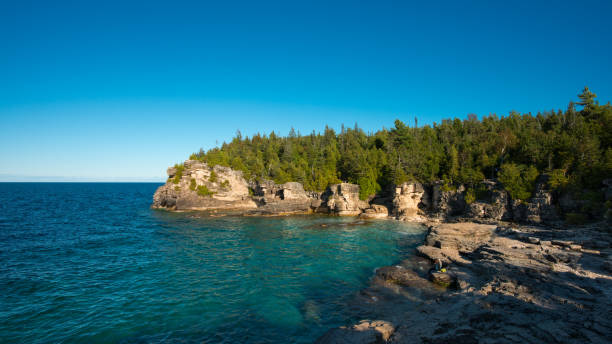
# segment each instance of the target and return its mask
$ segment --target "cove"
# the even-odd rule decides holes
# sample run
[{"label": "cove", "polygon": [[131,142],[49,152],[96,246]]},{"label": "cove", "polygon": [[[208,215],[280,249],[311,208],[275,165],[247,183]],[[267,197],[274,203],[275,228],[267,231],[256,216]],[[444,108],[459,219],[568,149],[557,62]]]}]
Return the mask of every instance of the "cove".
[{"label": "cove", "polygon": [[2,209],[0,220],[0,288],[5,291],[0,297],[3,306],[0,312],[0,337],[6,342],[131,342],[310,343],[330,328],[347,324],[355,320],[355,310],[346,308],[347,301],[367,285],[376,268],[391,264],[412,255],[415,247],[423,242],[424,227],[390,220],[362,221],[352,218],[308,215],[285,217],[208,217],[196,212],[174,213],[149,208],[152,194],[159,184],[93,183],[6,183],[0,185],[0,202]]}]

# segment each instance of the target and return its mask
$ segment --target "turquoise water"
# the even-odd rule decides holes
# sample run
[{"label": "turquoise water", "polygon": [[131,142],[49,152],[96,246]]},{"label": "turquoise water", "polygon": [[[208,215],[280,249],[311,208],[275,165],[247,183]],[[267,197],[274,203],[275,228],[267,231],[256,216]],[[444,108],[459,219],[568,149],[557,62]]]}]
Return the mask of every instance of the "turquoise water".
[{"label": "turquoise water", "polygon": [[173,213],[149,209],[152,195],[159,184],[87,183],[0,183],[0,343],[45,343],[50,342],[83,343],[143,342],[200,343],[264,343],[311,342],[328,329],[355,320],[345,304],[354,294],[366,286],[376,267],[391,264],[409,255],[424,236],[422,228],[391,221],[360,222],[353,218],[306,216],[261,218],[243,217],[198,218],[197,213]]}]

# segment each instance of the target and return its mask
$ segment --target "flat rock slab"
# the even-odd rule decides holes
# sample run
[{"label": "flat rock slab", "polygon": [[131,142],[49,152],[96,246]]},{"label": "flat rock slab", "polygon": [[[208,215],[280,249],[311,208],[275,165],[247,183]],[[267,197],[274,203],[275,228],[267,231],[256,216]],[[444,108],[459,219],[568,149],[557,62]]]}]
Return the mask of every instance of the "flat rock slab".
[{"label": "flat rock slab", "polygon": [[359,323],[350,327],[342,327],[329,330],[314,343],[319,344],[379,344],[386,343],[394,332],[395,328],[390,322],[378,320],[374,321],[364,320]]}]

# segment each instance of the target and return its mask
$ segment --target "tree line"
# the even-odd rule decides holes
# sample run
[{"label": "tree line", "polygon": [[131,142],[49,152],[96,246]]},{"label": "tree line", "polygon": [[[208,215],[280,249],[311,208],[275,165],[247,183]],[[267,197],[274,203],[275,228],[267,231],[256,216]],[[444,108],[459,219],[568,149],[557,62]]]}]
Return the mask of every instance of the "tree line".
[{"label": "tree line", "polygon": [[201,150],[191,155],[190,159],[203,161],[211,165],[223,165],[242,171],[247,179],[271,179],[278,183],[293,181],[301,182],[306,190],[323,191],[328,185],[344,181],[360,185],[363,200],[390,185],[410,181],[429,182],[442,179],[448,187],[464,184],[472,187],[484,179],[498,179],[514,199],[526,200],[531,196],[536,176],[545,173],[549,175],[549,186],[552,190],[573,192],[577,194],[600,189],[603,178],[612,178],[612,107],[609,102],[601,106],[594,95],[586,86],[575,103],[571,101],[565,111],[553,110],[532,115],[513,112],[506,116],[489,115],[479,119],[474,115],[468,115],[467,119],[446,119],[438,124],[418,126],[416,117],[414,127],[398,119],[390,129],[384,128],[373,133],[366,133],[356,125],[352,128],[342,127],[338,133],[327,125],[322,133],[313,132],[308,135],[301,135],[292,129],[287,136],[279,136],[274,132],[243,137],[239,131],[230,142],[207,151]]}]

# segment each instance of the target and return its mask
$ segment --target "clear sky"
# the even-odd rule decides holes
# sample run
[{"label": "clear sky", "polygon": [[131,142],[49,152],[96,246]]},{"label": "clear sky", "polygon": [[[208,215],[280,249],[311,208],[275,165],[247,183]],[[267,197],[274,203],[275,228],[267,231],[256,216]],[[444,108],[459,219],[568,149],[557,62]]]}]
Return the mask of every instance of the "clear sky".
[{"label": "clear sky", "polygon": [[232,138],[238,128],[245,135],[273,130],[285,135],[292,126],[301,132],[322,131],[326,123],[335,128],[356,123],[367,131],[391,126],[396,117],[412,124],[416,115],[423,124],[474,113],[480,116],[492,113],[503,115],[512,110],[527,112],[564,108],[586,84],[605,102],[612,99],[612,1],[481,1],[421,1],[417,2],[253,1],[140,1],[19,1],[0,1],[0,180],[164,180],[166,166],[185,159],[201,147],[207,149]]}]

